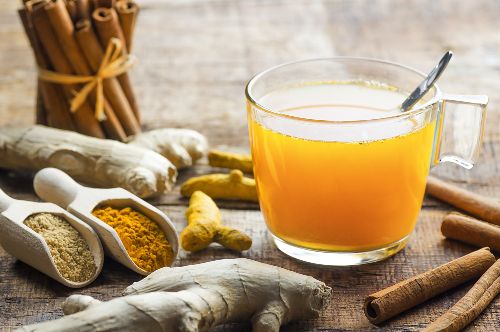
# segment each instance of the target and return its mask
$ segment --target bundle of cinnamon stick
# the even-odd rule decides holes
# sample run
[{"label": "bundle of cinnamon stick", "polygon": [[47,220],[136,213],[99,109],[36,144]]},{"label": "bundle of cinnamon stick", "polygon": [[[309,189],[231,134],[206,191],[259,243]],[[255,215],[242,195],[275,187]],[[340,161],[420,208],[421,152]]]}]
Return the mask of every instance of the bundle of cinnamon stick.
[{"label": "bundle of cinnamon stick", "polygon": [[[132,0],[23,0],[23,7],[18,12],[34,53],[36,63],[40,72],[48,72],[53,75],[65,75],[71,78],[86,78],[92,82],[92,86],[84,86],[87,91],[84,98],[80,100],[76,109],[72,109],[75,96],[84,87],[83,83],[54,83],[39,75],[36,117],[36,123],[57,128],[76,131],[88,135],[101,138],[109,138],[124,141],[128,136],[137,134],[141,131],[139,111],[130,80],[126,71],[115,76],[92,81],[102,70],[104,59],[109,51],[120,52],[119,56],[128,57],[132,49],[132,40],[135,24],[139,9],[136,3]],[[96,117],[96,104],[102,105],[103,117]]]}]

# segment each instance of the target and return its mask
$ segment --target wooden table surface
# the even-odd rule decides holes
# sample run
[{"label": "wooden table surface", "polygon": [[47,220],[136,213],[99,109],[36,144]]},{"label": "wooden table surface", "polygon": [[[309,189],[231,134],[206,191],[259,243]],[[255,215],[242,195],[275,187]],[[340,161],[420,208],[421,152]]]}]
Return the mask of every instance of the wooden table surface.
[{"label": "wooden table surface", "polygon": [[[338,1],[176,0],[138,1],[143,5],[134,45],[141,62],[132,73],[146,128],[167,127],[186,127],[196,129],[206,135],[213,147],[248,151],[244,98],[245,83],[253,74],[270,66],[299,59],[347,55],[373,57],[400,62],[427,72],[446,49],[454,50],[455,57],[440,82],[441,88],[450,93],[489,94],[490,104],[482,153],[479,164],[472,171],[465,171],[452,164],[441,165],[431,172],[483,194],[500,197],[500,19],[500,1]],[[318,319],[289,324],[282,331],[366,331],[378,329],[367,321],[362,310],[363,299],[368,294],[470,252],[472,247],[444,239],[439,232],[441,218],[453,208],[427,197],[415,231],[405,250],[386,261],[359,267],[329,268],[300,263],[281,254],[273,245],[257,206],[242,204],[224,204],[223,217],[227,224],[240,228],[251,234],[254,240],[251,250],[239,255],[214,246],[198,254],[181,253],[175,265],[184,265],[231,257],[247,257],[313,276],[333,287],[333,301]],[[60,304],[69,294],[84,293],[105,300],[119,295],[125,287],[141,278],[108,258],[102,273],[94,283],[81,290],[68,289],[28,266],[12,258],[0,246],[0,325],[6,330],[25,324],[56,318],[62,315]],[[36,76],[31,52],[15,11],[19,1],[3,1],[0,10],[0,125],[23,126],[33,124]],[[469,284],[441,295],[381,325],[382,330],[418,330],[441,315],[467,291]],[[0,171],[0,187],[16,198],[37,200],[31,186],[32,176]],[[153,202],[173,219],[179,231],[185,226],[184,212],[187,201],[179,198],[178,188]],[[500,331],[500,301],[498,297],[468,329],[472,331]],[[203,164],[180,174],[180,182],[192,175],[213,171]],[[249,331],[246,323],[221,326],[218,331]]]}]

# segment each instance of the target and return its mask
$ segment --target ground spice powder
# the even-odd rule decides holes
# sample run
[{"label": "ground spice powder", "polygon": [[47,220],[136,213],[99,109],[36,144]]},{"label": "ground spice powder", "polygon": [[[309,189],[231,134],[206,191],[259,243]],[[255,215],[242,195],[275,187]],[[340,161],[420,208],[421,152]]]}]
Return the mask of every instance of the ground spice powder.
[{"label": "ground spice powder", "polygon": [[66,279],[75,282],[83,282],[88,280],[93,277],[97,269],[91,252],[86,241],[77,230],[70,225],[66,220],[59,216],[48,213],[41,213],[29,216],[24,222],[26,225],[44,238],[48,246],[53,259],[56,266],[61,275]]},{"label": "ground spice powder", "polygon": [[93,215],[112,227],[117,232],[133,262],[142,269],[151,272],[163,267],[170,265],[173,259],[173,250],[164,233],[156,223],[143,214],[129,207],[119,209],[108,206],[102,206],[97,208],[93,211]]}]

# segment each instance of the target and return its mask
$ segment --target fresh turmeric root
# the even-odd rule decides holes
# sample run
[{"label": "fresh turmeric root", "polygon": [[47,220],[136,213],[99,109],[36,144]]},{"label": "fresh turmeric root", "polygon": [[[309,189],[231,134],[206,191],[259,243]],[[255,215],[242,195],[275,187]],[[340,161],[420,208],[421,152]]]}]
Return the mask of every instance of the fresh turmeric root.
[{"label": "fresh turmeric root", "polygon": [[251,237],[235,229],[222,225],[220,212],[214,201],[208,196],[200,191],[195,191],[190,198],[189,207],[186,211],[186,217],[188,221],[188,226],[181,232],[180,237],[181,244],[184,250],[191,251],[198,251],[204,249],[214,242],[216,242],[229,249],[240,251],[249,249],[252,243]]},{"label": "fresh turmeric root", "polygon": [[208,154],[209,165],[215,167],[227,168],[232,169],[236,169],[240,170],[245,173],[253,174],[253,166],[252,159],[250,155],[227,152],[222,151],[218,150],[211,150]]},{"label": "fresh turmeric root", "polygon": [[244,176],[240,170],[231,170],[229,174],[212,174],[191,178],[181,185],[181,194],[186,197],[191,196],[196,191],[202,191],[209,196],[214,199],[243,200],[247,201],[258,202],[255,180]]}]

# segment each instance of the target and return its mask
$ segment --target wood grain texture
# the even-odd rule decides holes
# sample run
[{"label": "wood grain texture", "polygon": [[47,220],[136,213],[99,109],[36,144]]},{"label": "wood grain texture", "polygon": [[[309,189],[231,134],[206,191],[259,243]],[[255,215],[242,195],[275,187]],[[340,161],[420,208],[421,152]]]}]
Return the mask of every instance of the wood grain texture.
[{"label": "wood grain texture", "polygon": [[[446,49],[454,50],[455,57],[440,81],[440,86],[449,93],[482,93],[491,96],[482,154],[479,163],[472,171],[465,171],[453,165],[440,165],[433,170],[434,174],[482,194],[500,198],[500,98],[498,91],[500,84],[500,22],[498,18],[500,2],[494,0],[460,1],[399,1],[219,0],[139,0],[142,8],[138,22],[134,49],[141,62],[131,73],[146,128],[167,127],[187,127],[199,130],[208,137],[213,147],[238,151],[248,151],[243,90],[248,79],[258,71],[283,62],[307,58],[340,55],[368,56],[401,62],[427,72]],[[441,219],[453,208],[427,197],[416,229],[407,247],[400,253],[386,261],[360,267],[338,268],[321,268],[298,262],[283,255],[272,244],[257,206],[253,204],[220,201],[225,224],[239,228],[252,235],[254,242],[251,250],[240,255],[213,245],[206,251],[194,254],[181,253],[176,266],[241,256],[276,265],[313,276],[334,287],[334,301],[319,319],[289,324],[282,331],[374,331],[378,329],[365,318],[362,308],[365,296],[401,280],[473,251],[473,247],[443,238],[440,232]],[[28,125],[34,122],[36,82],[32,55],[16,14],[18,3],[14,1],[3,5],[0,11],[0,72],[0,125]],[[0,247],[0,329],[8,330],[20,325],[62,316],[60,306],[65,297],[76,292],[58,284],[30,267],[13,259]],[[419,330],[445,312],[469,289],[470,284],[439,296],[381,325],[382,330],[401,331]],[[141,277],[107,258],[103,272],[94,283],[78,292],[106,300],[119,295],[126,286]],[[0,171],[0,187],[13,197],[36,200],[31,185],[32,175]],[[171,217],[178,231],[185,225],[184,212],[187,200],[180,198],[177,185],[173,192],[151,201]],[[467,330],[472,331],[500,331],[500,300],[496,299]],[[201,165],[180,173],[178,184],[193,175],[212,172],[205,162]],[[250,325],[229,323],[216,331],[249,331]]]}]

